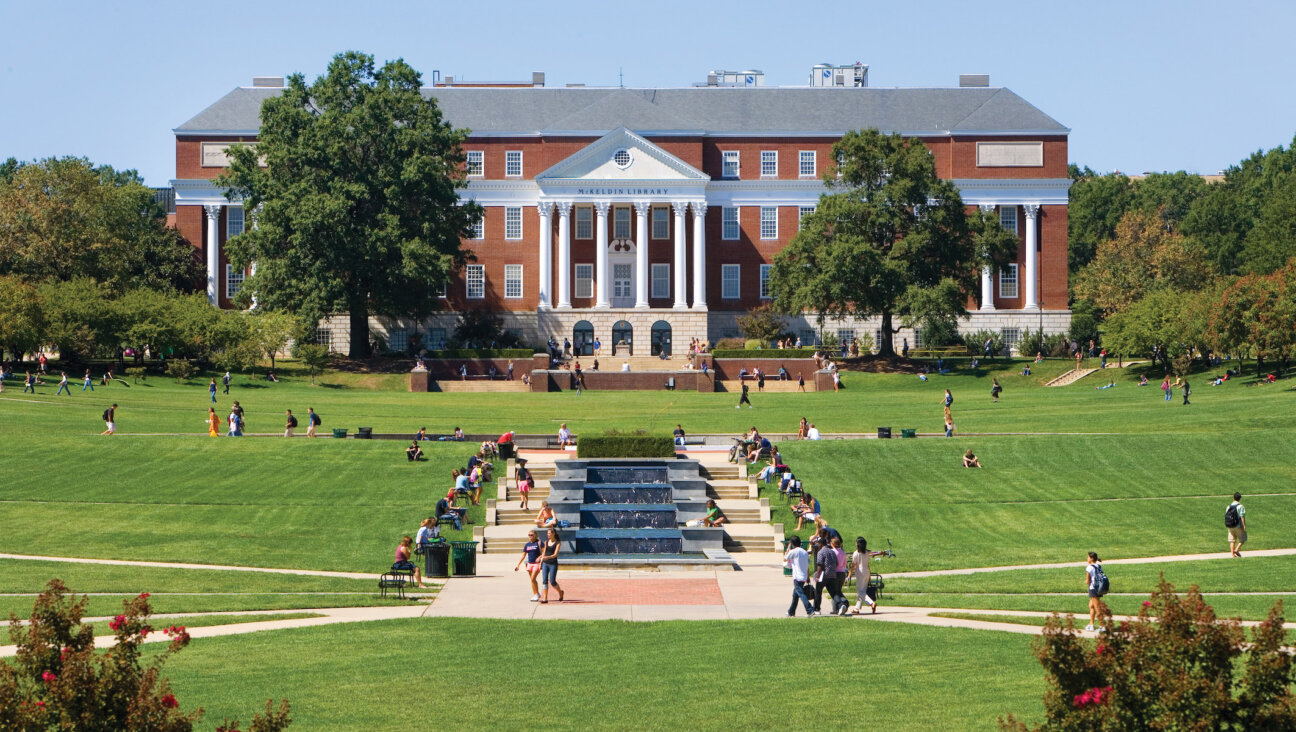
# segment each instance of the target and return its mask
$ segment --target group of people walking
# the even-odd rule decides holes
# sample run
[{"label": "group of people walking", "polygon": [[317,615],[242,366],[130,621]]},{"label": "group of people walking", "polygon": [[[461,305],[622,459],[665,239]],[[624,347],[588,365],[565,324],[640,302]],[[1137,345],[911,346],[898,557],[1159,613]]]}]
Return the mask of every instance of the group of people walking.
[{"label": "group of people walking", "polygon": [[[870,564],[871,557],[885,555],[885,551],[869,551],[865,537],[857,537],[855,551],[848,557],[842,547],[842,537],[833,530],[828,529],[815,538],[831,532],[831,536],[824,544],[812,539],[812,547],[816,547],[813,578],[810,572],[810,554],[802,546],[801,537],[793,535],[789,540],[789,548],[784,557],[784,563],[792,570],[793,590],[792,602],[787,612],[788,617],[794,617],[799,603],[803,606],[808,617],[822,614],[823,595],[827,591],[833,603],[829,614],[841,616],[860,613],[866,604],[875,614],[877,610],[877,602],[868,592],[871,577]],[[856,601],[853,609],[843,593],[843,587],[852,572],[856,583]]]}]

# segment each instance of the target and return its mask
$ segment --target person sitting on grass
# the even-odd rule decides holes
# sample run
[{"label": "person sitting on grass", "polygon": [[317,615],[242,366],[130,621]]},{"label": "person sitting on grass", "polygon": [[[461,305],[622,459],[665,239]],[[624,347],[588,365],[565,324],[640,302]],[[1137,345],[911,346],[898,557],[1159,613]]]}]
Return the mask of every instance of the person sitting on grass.
[{"label": "person sitting on grass", "polygon": [[408,462],[423,461],[423,453],[417,441],[413,441],[411,445],[405,449]]},{"label": "person sitting on grass", "polygon": [[274,383],[278,383],[279,381],[273,370],[267,371],[266,380]]},{"label": "person sitting on grass", "polygon": [[395,552],[395,560],[392,566],[392,570],[397,571],[412,571],[417,585],[421,588],[425,587],[421,577],[421,572],[418,566],[411,561],[411,547],[414,541],[410,536],[406,535],[401,540]]},{"label": "person sitting on grass", "polygon": [[797,525],[794,530],[798,531],[802,529],[806,521],[817,524],[821,517],[819,501],[811,495],[807,493],[802,496],[798,505],[793,508],[793,512],[797,517]]},{"label": "person sitting on grass", "polygon": [[443,519],[450,519],[453,523],[456,530],[462,530],[463,523],[467,512],[467,508],[454,508],[448,499],[442,498],[436,504],[435,511],[438,520]]},{"label": "person sitting on grass", "polygon": [[972,449],[968,449],[962,459],[963,467],[968,468],[980,468],[982,467],[977,456],[973,453]]},{"label": "person sitting on grass", "polygon": [[426,441],[430,439],[427,435],[425,426],[420,428],[413,439],[416,441]]},{"label": "person sitting on grass", "polygon": [[553,510],[547,501],[543,501],[535,520],[535,525],[542,528],[553,527],[557,526],[557,520]]},{"label": "person sitting on grass", "polygon": [[709,527],[719,527],[728,520],[726,516],[713,499],[708,499],[706,504],[707,508],[706,513],[703,519],[703,525]]},{"label": "person sitting on grass", "polygon": [[1141,376],[1138,386],[1145,386],[1149,384],[1146,374]]},{"label": "person sitting on grass", "polygon": [[1022,368],[1021,375],[1026,376],[1031,376],[1031,368],[1029,363]]}]

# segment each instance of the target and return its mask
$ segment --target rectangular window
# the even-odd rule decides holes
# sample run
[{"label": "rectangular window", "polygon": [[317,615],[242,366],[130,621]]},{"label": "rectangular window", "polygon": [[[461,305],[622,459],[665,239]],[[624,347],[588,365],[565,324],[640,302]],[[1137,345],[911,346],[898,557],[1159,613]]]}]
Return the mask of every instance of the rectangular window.
[{"label": "rectangular window", "polygon": [[1003,228],[1010,231],[1016,235],[1018,232],[1018,218],[1017,213],[1018,211],[1016,206],[1004,206],[1000,208],[1000,223]]},{"label": "rectangular window", "polygon": [[244,232],[245,224],[244,210],[242,206],[229,206],[227,209],[227,239],[240,235]]},{"label": "rectangular window", "polygon": [[1018,297],[1018,265],[1015,263],[1005,265],[1000,271],[999,282],[999,296],[1003,298],[1014,298]]},{"label": "rectangular window", "polygon": [[613,239],[627,239],[631,237],[631,208],[618,206],[613,209]]},{"label": "rectangular window", "polygon": [[518,240],[522,239],[522,207],[506,207],[505,212],[506,216],[505,227],[505,238],[509,240]]},{"label": "rectangular window", "polygon": [[759,285],[759,294],[761,299],[773,299],[769,287],[769,275],[773,265],[761,264],[759,274],[760,278]]},{"label": "rectangular window", "polygon": [[225,268],[226,274],[226,299],[233,299],[240,290],[245,278],[244,270],[240,269],[236,269],[228,263]]},{"label": "rectangular window", "polygon": [[477,240],[484,239],[484,212],[473,222],[471,232],[471,238]]},{"label": "rectangular window", "polygon": [[670,218],[670,209],[666,207],[654,207],[652,210],[652,223],[651,238],[657,240],[665,240],[669,238]]},{"label": "rectangular window", "polygon": [[760,231],[761,239],[765,240],[778,239],[778,207],[761,207],[760,212]]},{"label": "rectangular window", "polygon": [[484,151],[466,151],[466,172],[467,176],[480,177],[484,175]]},{"label": "rectangular window", "polygon": [[724,264],[722,267],[722,299],[740,299],[740,265],[736,264]]},{"label": "rectangular window", "polygon": [[443,328],[430,328],[427,333],[427,337],[425,341],[425,347],[431,350],[441,350],[445,348],[446,338],[446,330]]},{"label": "rectangular window", "polygon": [[587,240],[593,238],[593,209],[588,206],[580,206],[575,209],[575,218],[576,222],[575,233],[575,238]]},{"label": "rectangular window", "polygon": [[593,264],[575,264],[575,288],[574,297],[581,298],[589,298],[593,297]]},{"label": "rectangular window", "polygon": [[722,239],[727,240],[737,240],[740,238],[739,215],[739,207],[722,207]]},{"label": "rectangular window", "polygon": [[666,263],[655,263],[651,265],[651,297],[656,298],[669,298],[671,285],[670,280],[670,269],[671,265]]},{"label": "rectangular window", "polygon": [[778,151],[761,151],[761,177],[778,177]]},{"label": "rectangular window", "polygon": [[404,352],[408,350],[408,333],[403,329],[395,329],[388,332],[388,349],[393,352]]},{"label": "rectangular window", "polygon": [[505,298],[516,299],[523,297],[523,265],[519,264],[507,264],[505,267]]},{"label": "rectangular window", "polygon": [[855,342],[856,336],[856,331],[853,329],[838,329],[837,333],[839,345],[851,346]]},{"label": "rectangular window", "polygon": [[484,265],[467,265],[465,277],[466,285],[466,297],[469,299],[483,299],[485,292],[485,282]]},{"label": "rectangular window", "polygon": [[816,210],[816,206],[802,206],[798,208],[798,228],[799,230],[805,217],[811,214]]},{"label": "rectangular window", "polygon": [[506,166],[505,175],[509,177],[519,177],[523,175],[523,155],[522,151],[506,151]]},{"label": "rectangular window", "polygon": [[798,174],[802,177],[815,177],[817,174],[817,156],[816,151],[811,150],[809,151],[799,151],[799,157]]},{"label": "rectangular window", "polygon": [[326,328],[317,328],[315,331],[313,340],[315,344],[323,346],[331,352],[331,331]]},{"label": "rectangular window", "polygon": [[915,328],[914,331],[914,349],[922,349],[925,347],[924,344],[921,329]]},{"label": "rectangular window", "polygon": [[722,151],[722,178],[739,178],[739,151]]},{"label": "rectangular window", "polygon": [[1015,352],[1017,344],[1020,338],[1020,333],[1018,328],[1002,328],[1001,335],[1004,351],[1004,355],[1009,355]]},{"label": "rectangular window", "polygon": [[432,288],[437,297],[442,298],[448,298],[448,282],[444,280],[439,283],[433,283]]}]

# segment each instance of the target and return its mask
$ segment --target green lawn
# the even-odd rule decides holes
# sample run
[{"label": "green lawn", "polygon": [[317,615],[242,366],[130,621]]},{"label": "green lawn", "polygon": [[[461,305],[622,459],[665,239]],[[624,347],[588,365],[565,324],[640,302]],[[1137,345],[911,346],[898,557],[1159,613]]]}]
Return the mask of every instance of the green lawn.
[{"label": "green lawn", "polygon": [[208,722],[261,709],[267,698],[290,698],[295,728],[342,730],[405,729],[418,709],[429,709],[437,729],[783,729],[803,723],[820,727],[902,730],[993,730],[997,716],[1012,713],[1031,721],[1042,716],[1043,674],[1030,652],[1030,637],[1007,633],[954,630],[856,620],[800,618],[765,621],[628,623],[616,621],[502,621],[455,619],[376,622],[197,640],[165,667],[182,705],[202,700]]}]

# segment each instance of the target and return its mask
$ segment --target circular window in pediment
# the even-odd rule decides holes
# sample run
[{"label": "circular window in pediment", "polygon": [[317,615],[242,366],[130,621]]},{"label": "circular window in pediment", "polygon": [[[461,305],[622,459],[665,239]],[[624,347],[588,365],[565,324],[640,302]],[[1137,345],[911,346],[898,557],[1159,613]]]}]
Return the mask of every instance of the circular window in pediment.
[{"label": "circular window in pediment", "polygon": [[627,149],[618,149],[613,156],[613,162],[620,168],[624,169],[630,166],[632,162],[632,157],[631,152]]}]

